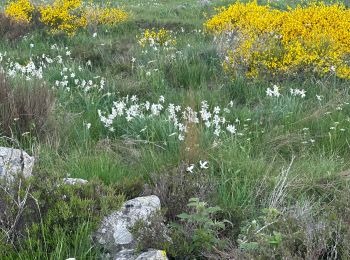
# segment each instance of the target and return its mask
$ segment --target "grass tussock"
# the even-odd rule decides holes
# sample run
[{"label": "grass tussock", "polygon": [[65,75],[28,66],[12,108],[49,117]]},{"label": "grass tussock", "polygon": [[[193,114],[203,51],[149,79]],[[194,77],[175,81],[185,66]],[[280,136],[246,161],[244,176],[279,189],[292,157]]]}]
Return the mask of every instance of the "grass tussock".
[{"label": "grass tussock", "polygon": [[3,134],[7,135],[9,137],[14,137],[16,138],[26,133],[35,136],[42,136],[48,130],[47,127],[50,115],[52,111],[54,103],[54,98],[52,93],[46,85],[41,82],[21,83],[11,82],[2,72],[0,75],[0,120]]}]

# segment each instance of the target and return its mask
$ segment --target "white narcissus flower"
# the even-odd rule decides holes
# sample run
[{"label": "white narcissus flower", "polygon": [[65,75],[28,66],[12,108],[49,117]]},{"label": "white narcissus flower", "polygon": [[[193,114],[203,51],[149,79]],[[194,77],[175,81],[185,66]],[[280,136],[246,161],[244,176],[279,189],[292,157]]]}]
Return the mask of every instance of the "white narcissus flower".
[{"label": "white narcissus flower", "polygon": [[208,169],[208,163],[209,162],[205,161],[200,160],[199,165],[200,163],[200,168],[203,169]]},{"label": "white narcissus flower", "polygon": [[192,164],[186,168],[186,171],[192,173],[193,173],[194,168],[194,164]]},{"label": "white narcissus flower", "polygon": [[226,130],[232,134],[235,134],[236,132],[236,127],[233,125],[228,125],[226,128]]}]

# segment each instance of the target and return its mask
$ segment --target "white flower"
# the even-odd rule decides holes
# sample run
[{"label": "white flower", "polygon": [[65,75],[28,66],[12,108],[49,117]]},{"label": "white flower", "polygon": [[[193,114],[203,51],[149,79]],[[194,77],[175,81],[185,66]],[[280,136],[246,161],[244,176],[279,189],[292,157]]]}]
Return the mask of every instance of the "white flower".
[{"label": "white flower", "polygon": [[226,130],[232,134],[235,134],[236,132],[236,127],[233,125],[228,125],[226,128]]},{"label": "white flower", "polygon": [[295,96],[299,96],[303,98],[306,96],[306,91],[303,89],[299,90],[301,89],[292,89],[291,87],[290,91],[291,95]]},{"label": "white flower", "polygon": [[92,34],[94,35],[92,35],[94,39],[97,35],[96,31],[95,33]]},{"label": "white flower", "polygon": [[30,44],[30,48],[33,48],[34,46],[34,44]]},{"label": "white flower", "polygon": [[203,169],[208,169],[208,163],[209,162],[205,161],[200,160],[199,164],[200,162],[200,168]]},{"label": "white flower", "polygon": [[279,97],[281,95],[279,91],[279,87],[277,85],[273,85],[273,89],[267,88],[266,93],[267,96],[274,97]]},{"label": "white flower", "polygon": [[186,168],[186,171],[192,173],[193,173],[194,165],[195,164],[192,164]]}]

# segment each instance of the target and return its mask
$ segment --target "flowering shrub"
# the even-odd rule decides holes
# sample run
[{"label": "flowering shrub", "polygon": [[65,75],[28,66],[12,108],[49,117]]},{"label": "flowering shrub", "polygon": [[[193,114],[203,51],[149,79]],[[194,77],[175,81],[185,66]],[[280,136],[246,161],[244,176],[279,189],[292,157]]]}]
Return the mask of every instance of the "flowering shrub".
[{"label": "flowering shrub", "polygon": [[31,0],[16,0],[18,1],[11,2],[6,6],[5,10],[5,14],[17,22],[28,23],[30,22],[32,18],[32,14],[34,10],[34,5],[29,1]]},{"label": "flowering shrub", "polygon": [[82,0],[55,0],[53,4],[49,5],[39,6],[39,9],[41,16],[40,20],[46,25],[50,26],[53,33],[61,32],[65,32],[69,35],[72,35],[78,28],[85,27],[87,24],[86,18],[80,14],[82,14],[80,9],[82,4]]},{"label": "flowering shrub", "polygon": [[259,6],[256,1],[245,4],[238,2],[226,8],[219,9],[220,12],[205,23],[206,29],[217,36],[223,36],[224,42],[223,47],[225,54],[224,68],[228,71],[242,70],[250,77],[270,75],[275,76],[286,74],[294,74],[301,70],[307,70],[320,76],[330,73],[335,73],[339,78],[350,79],[350,10],[341,4],[327,5],[320,3],[314,3],[304,7],[299,6],[294,9],[283,11],[273,9],[268,6]]},{"label": "flowering shrub", "polygon": [[154,30],[146,29],[142,35],[139,40],[139,44],[143,47],[149,46],[152,47],[161,47],[165,46],[165,47],[173,45],[176,43],[175,37],[174,37],[171,32],[163,28],[158,31]]},{"label": "flowering shrub", "polygon": [[33,12],[38,11],[40,18],[40,22],[49,27],[51,32],[54,33],[62,32],[68,35],[74,35],[77,29],[86,27],[89,24],[101,24],[113,26],[128,19],[128,13],[120,9],[108,7],[109,8],[104,8],[93,6],[85,7],[82,0],[54,0],[53,3],[35,6],[30,0],[18,0],[8,4],[5,10],[5,14],[13,20],[17,22],[21,22],[30,23]]},{"label": "flowering shrub", "polygon": [[107,8],[94,7],[92,6],[86,9],[86,16],[88,20],[89,23],[93,24],[97,24],[110,25],[110,26],[118,24],[127,20],[129,16],[129,14],[121,9],[109,7]]}]

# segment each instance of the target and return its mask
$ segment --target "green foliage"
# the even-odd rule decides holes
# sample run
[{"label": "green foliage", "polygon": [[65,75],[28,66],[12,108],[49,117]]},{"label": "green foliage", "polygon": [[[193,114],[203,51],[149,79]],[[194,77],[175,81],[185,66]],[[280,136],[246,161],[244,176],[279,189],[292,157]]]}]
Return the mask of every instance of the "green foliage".
[{"label": "green foliage", "polygon": [[213,249],[213,247],[219,248],[223,248],[225,241],[219,237],[219,231],[225,229],[225,223],[229,223],[227,220],[219,221],[215,219],[215,215],[220,211],[220,207],[207,207],[207,203],[201,201],[197,198],[191,198],[187,206],[189,207],[189,213],[182,213],[178,216],[181,222],[182,223],[172,223],[172,240],[173,242],[166,251],[176,257],[186,256],[189,259],[194,259],[198,257],[202,257]]},{"label": "green foliage", "polygon": [[[10,258],[14,255],[16,251],[20,250],[20,256],[34,258],[54,259],[58,256],[69,258],[69,253],[76,252],[79,254],[92,254],[91,249],[94,247],[89,237],[102,217],[110,211],[114,209],[118,209],[123,201],[123,196],[117,195],[117,191],[104,185],[100,181],[92,180],[88,184],[80,185],[70,185],[64,184],[59,178],[45,174],[37,174],[30,180],[22,180],[21,178],[10,184],[2,184],[2,191],[15,189],[16,193],[1,192],[1,197],[2,213],[0,214],[1,226],[5,232],[1,238],[2,246],[8,247],[10,250],[1,251],[1,258]],[[22,199],[21,205],[15,204],[17,196]],[[83,241],[79,241],[83,235],[84,237]],[[9,226],[13,228],[6,231]]]},{"label": "green foliage", "polygon": [[146,221],[139,220],[135,224],[131,229],[131,231],[135,239],[136,243],[136,250],[140,252],[147,249],[151,248],[164,249],[173,243],[170,236],[169,238],[169,230],[165,223],[166,219],[164,217],[164,213],[161,211],[153,213]]}]

